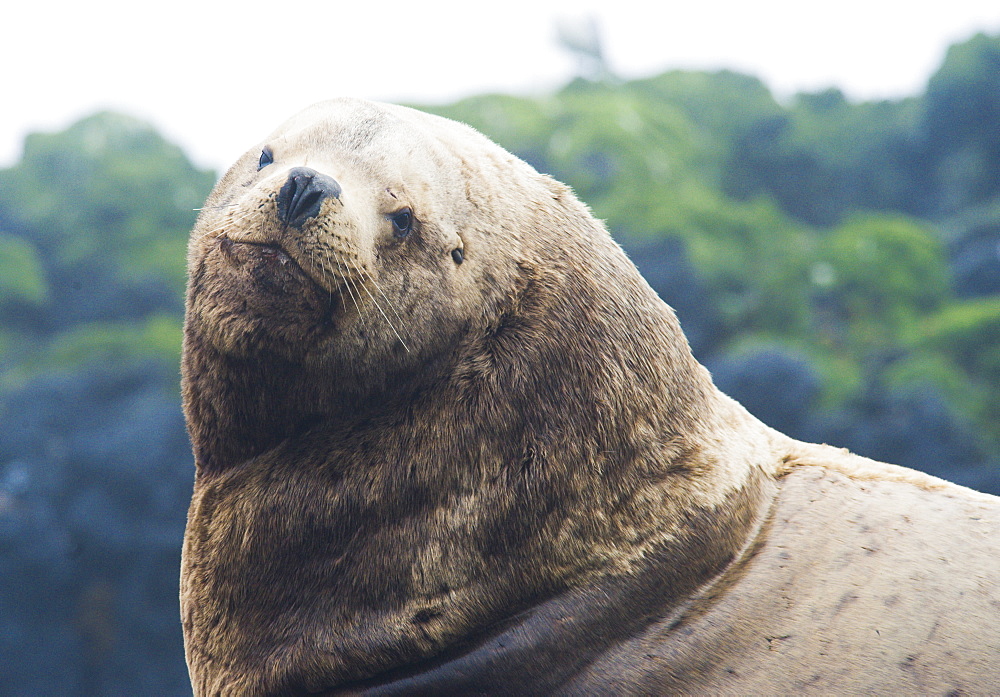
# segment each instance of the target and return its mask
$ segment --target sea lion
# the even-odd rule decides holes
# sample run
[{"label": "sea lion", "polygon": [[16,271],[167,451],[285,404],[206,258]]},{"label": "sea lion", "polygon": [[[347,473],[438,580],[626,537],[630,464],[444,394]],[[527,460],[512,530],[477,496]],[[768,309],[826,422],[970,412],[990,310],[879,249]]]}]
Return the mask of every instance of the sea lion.
[{"label": "sea lion", "polygon": [[339,99],[305,110],[247,153],[219,180],[191,236],[183,363],[183,401],[196,460],[196,479],[183,550],[181,607],[188,663],[196,695],[413,694],[608,694],[832,692],[984,692],[997,690],[1000,653],[1000,499],[824,446],[799,443],[771,430],[718,390],[691,352],[672,310],[655,295],[604,228],[566,186],[540,174],[467,126],[406,108]]}]

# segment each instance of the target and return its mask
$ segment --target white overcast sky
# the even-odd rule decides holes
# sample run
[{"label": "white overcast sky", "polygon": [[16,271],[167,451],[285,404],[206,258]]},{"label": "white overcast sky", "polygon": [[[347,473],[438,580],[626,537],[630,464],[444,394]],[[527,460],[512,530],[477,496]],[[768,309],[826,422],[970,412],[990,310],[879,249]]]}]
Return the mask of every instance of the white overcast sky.
[{"label": "white overcast sky", "polygon": [[779,96],[837,85],[854,99],[893,98],[920,92],[949,45],[981,31],[1000,34],[1000,0],[841,0],[832,3],[785,0],[664,2],[656,0],[501,0],[496,2],[413,0],[298,0],[293,2],[181,0],[154,4],[123,0],[18,0],[6,6],[0,52],[4,89],[0,120],[0,167],[16,161],[25,132],[58,130],[99,109],[116,109],[152,122],[165,136],[181,145],[199,165],[221,169],[301,107],[333,96],[352,95],[384,100],[435,103],[492,90],[533,95],[563,84],[574,72],[573,60],[556,46],[556,19],[595,16],[601,28],[606,55],[613,70],[623,77],[649,76],[674,68],[708,69],[729,68],[761,76]]}]

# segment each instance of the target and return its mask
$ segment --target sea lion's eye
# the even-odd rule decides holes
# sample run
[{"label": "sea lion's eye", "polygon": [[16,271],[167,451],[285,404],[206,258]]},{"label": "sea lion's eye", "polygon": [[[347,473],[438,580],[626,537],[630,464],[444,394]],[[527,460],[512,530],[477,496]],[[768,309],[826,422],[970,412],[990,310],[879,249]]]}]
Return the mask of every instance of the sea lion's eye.
[{"label": "sea lion's eye", "polygon": [[270,147],[265,146],[262,151],[260,157],[258,165],[258,171],[269,165],[273,163],[274,159],[273,152]]},{"label": "sea lion's eye", "polygon": [[413,222],[413,217],[412,212],[409,208],[405,208],[390,216],[389,217],[393,227],[393,232],[396,237],[401,238],[405,238],[412,232]]}]

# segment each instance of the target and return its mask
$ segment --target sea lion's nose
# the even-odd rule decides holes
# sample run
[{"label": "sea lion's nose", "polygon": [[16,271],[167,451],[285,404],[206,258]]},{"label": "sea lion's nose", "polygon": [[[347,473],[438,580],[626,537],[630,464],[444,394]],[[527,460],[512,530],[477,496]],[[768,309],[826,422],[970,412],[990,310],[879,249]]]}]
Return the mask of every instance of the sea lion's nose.
[{"label": "sea lion's nose", "polygon": [[341,188],[338,182],[333,178],[306,167],[297,167],[290,170],[288,177],[279,192],[277,202],[277,211],[280,219],[285,223],[294,227],[300,227],[309,219],[317,215],[324,200],[328,197],[340,198]]}]

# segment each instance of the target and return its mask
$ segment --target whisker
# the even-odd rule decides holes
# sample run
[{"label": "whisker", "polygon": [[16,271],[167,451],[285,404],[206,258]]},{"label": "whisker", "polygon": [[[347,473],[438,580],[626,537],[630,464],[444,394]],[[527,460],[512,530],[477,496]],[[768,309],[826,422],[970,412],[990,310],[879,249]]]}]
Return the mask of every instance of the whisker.
[{"label": "whisker", "polygon": [[[392,312],[400,326],[404,326],[406,324],[395,308],[393,304],[382,289],[378,283],[371,274],[367,274],[368,278],[385,301],[388,308]],[[403,342],[404,348],[406,348],[406,344]],[[378,306],[377,301],[375,306]],[[409,352],[408,347],[406,352]],[[400,340],[402,344],[402,339],[400,339]]]},{"label": "whisker", "polygon": [[[408,347],[391,321],[381,307],[378,301],[368,288],[366,283],[362,285],[368,294],[376,308],[385,320],[388,325],[408,353],[409,349]],[[376,283],[370,274],[365,274],[372,283]],[[388,298],[385,299],[388,303]],[[375,284],[377,289],[379,287]]]},{"label": "whisker", "polygon": [[208,206],[197,208],[190,209],[193,211],[198,212],[206,210],[221,210],[227,208],[234,208],[239,206],[242,204],[239,202],[232,202],[230,203],[217,205],[215,206]]},{"label": "whisker", "polygon": [[[314,249],[311,245],[309,248],[303,249],[309,261],[314,278],[317,274],[315,263],[316,258],[319,259],[321,275],[325,277],[333,277],[334,275],[327,268],[320,255],[314,253]],[[337,290],[340,297],[340,303],[344,306],[345,302],[342,286],[338,283]],[[331,287],[328,291],[331,305],[333,300],[333,290]]]},{"label": "whisker", "polygon": [[345,269],[345,265],[342,265],[335,251],[333,253],[333,261],[336,265],[340,275],[344,280],[344,285],[347,289],[349,295],[353,301],[360,317],[363,321],[363,315],[358,298],[352,289],[352,284],[349,273]]}]

